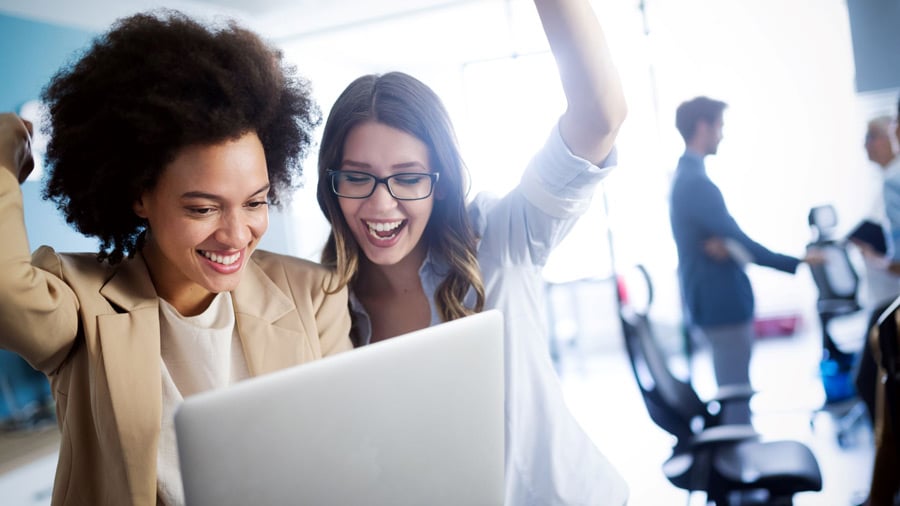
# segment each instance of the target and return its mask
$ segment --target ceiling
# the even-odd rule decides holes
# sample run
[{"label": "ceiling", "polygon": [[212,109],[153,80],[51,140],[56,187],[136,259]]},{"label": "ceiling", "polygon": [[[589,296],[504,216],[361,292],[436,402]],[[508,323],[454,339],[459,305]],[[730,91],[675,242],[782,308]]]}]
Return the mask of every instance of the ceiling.
[{"label": "ceiling", "polygon": [[243,0],[89,0],[75,2],[68,0],[0,0],[0,13],[93,31],[104,31],[115,19],[137,12],[160,7],[174,8],[195,16],[234,18],[271,39],[290,38],[412,13],[479,1],[488,2],[497,0]]}]

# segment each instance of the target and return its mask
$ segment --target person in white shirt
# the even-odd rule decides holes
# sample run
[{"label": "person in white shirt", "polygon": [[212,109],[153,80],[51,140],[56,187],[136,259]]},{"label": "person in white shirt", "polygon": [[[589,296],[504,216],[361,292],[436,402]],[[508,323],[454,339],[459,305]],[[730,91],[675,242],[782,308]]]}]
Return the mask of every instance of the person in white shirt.
[{"label": "person in white shirt", "polygon": [[448,115],[435,92],[416,79],[402,72],[363,76],[352,82],[338,98],[327,119],[320,148],[317,197],[332,230],[321,261],[336,268],[339,277],[350,287],[355,345],[364,345],[491,308],[500,309],[505,316],[506,505],[624,505],[628,486],[587,436],[567,408],[549,354],[544,329],[541,270],[551,252],[587,208],[597,185],[615,163],[614,141],[626,114],[623,92],[600,27],[587,0],[535,0],[535,4],[560,72],[568,106],[546,143],[529,164],[518,186],[501,199],[480,195],[466,205],[466,176]]},{"label": "person in white shirt", "polygon": [[[879,116],[868,121],[864,145],[869,160],[878,166],[880,183],[867,218],[875,223],[882,225],[886,232],[887,255],[882,255],[872,250],[871,246],[859,241],[850,239],[861,250],[865,271],[864,281],[867,288],[864,300],[864,304],[870,315],[864,342],[867,342],[868,330],[876,324],[879,316],[896,297],[900,295],[900,275],[890,270],[891,259],[895,257],[897,247],[892,237],[892,223],[886,207],[886,192],[890,192],[888,179],[892,173],[896,173],[900,159],[897,155],[897,140],[892,129],[894,121],[890,116]],[[874,423],[877,374],[877,365],[874,360],[870,347],[863,345],[858,361],[855,380],[857,393],[867,406],[870,421]],[[895,215],[898,209],[895,205],[892,211]],[[900,217],[895,216],[893,221],[899,221]]]},{"label": "person in white shirt", "polygon": [[[896,503],[897,497],[896,460],[895,445],[885,402],[886,394],[881,379],[885,373],[881,370],[877,357],[881,354],[877,349],[876,333],[869,334],[868,330],[875,327],[879,318],[900,294],[900,159],[897,148],[900,137],[900,127],[890,115],[873,119],[868,123],[865,144],[868,157],[883,170],[880,198],[875,199],[872,217],[888,229],[887,254],[882,256],[863,243],[857,243],[863,253],[869,285],[871,315],[860,357],[855,382],[858,393],[867,405],[875,434],[875,455],[869,497],[864,504],[870,505]],[[898,114],[900,114],[900,102],[898,102]]]},{"label": "person in white shirt", "polygon": [[[867,218],[881,225],[888,231],[891,227],[886,211],[884,192],[884,179],[895,164],[900,161],[897,157],[897,141],[891,129],[894,120],[889,116],[881,116],[868,121],[864,145],[869,160],[878,165],[880,183],[877,190],[877,198],[872,199],[872,207],[868,214]],[[866,299],[866,306],[873,309],[885,306],[900,294],[900,277],[888,269],[883,259],[864,251],[865,276],[867,288]],[[888,241],[889,251],[891,251],[892,241]]]}]

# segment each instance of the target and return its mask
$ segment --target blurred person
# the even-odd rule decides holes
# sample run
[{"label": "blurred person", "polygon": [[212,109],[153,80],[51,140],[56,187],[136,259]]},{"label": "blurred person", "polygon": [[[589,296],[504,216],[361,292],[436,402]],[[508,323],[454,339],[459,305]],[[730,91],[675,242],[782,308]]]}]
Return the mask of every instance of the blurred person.
[{"label": "blurred person", "polygon": [[877,164],[881,168],[885,170],[897,155],[897,141],[892,128],[895,119],[890,116],[880,116],[870,120],[867,124],[867,129],[864,144],[865,149],[869,160]]},{"label": "blurred person", "polygon": [[[892,222],[900,223],[900,206],[892,205],[890,211],[894,218],[887,214],[886,197],[900,192],[890,178],[898,171],[897,140],[892,128],[895,120],[887,115],[872,119],[868,124],[864,145],[869,159],[881,169],[879,190],[876,198],[872,199],[872,206],[866,218],[890,231]],[[864,256],[868,286],[867,303],[873,307],[885,307],[900,294],[900,277],[889,269],[865,243],[854,241],[857,246],[864,249]],[[893,233],[889,232],[885,234],[892,240],[888,241],[888,257],[893,257],[897,249],[893,242]]]},{"label": "blurred person", "polygon": [[[900,277],[900,160],[896,148],[900,140],[900,124],[888,117],[880,117],[870,122],[868,126],[865,145],[869,158],[883,168],[882,191],[883,200],[875,199],[872,214],[877,218],[883,218],[888,230],[888,246],[886,255],[881,255],[864,243],[857,243],[868,260],[874,262],[874,265],[895,275]],[[900,102],[898,102],[898,113],[900,113]],[[893,126],[893,134],[890,133]]]},{"label": "blurred person", "polygon": [[[888,373],[883,367],[878,330],[874,323],[892,302],[877,308],[870,321],[871,331],[861,358],[857,386],[861,391],[870,394],[869,386],[873,386],[874,394],[874,405],[869,407],[874,417],[875,451],[869,498],[864,504],[872,506],[890,506],[900,504],[900,480],[898,476],[898,441],[893,429],[896,425],[892,417],[890,402],[897,408],[900,404],[900,398],[888,398],[884,377]],[[888,253],[882,256],[864,244],[859,245],[868,261],[874,262],[891,274],[900,277],[900,157],[895,153],[891,160],[883,153],[876,162],[884,168],[883,194],[884,209],[889,229]],[[877,126],[876,139],[881,147],[875,154],[887,152],[882,135],[884,130],[890,131],[890,124],[893,128],[893,138],[889,140],[896,146],[900,138],[900,125],[881,120]],[[898,340],[896,347],[900,348],[900,335],[882,337]],[[871,159],[873,152],[869,150],[869,136],[867,132],[866,147]],[[897,113],[900,119],[900,100],[898,100]],[[895,364],[900,357],[893,357]],[[896,318],[896,313],[890,316]]]},{"label": "blurred person", "polygon": [[[744,269],[748,262],[793,274],[802,261],[821,262],[821,252],[809,252],[803,259],[773,252],[748,237],[729,213],[722,193],[707,175],[704,160],[706,156],[715,155],[723,136],[725,102],[702,96],[681,103],[676,112],[676,126],[685,143],[685,151],[678,162],[670,193],[670,221],[678,255],[678,276],[689,329],[710,344],[716,381],[719,386],[750,384],[749,367],[755,334],[753,324],[754,298],[750,281]],[[748,400],[744,402],[732,401],[723,406],[723,422],[733,424],[751,424],[751,414]]]},{"label": "blurred person", "polygon": [[[872,206],[868,214],[867,219],[885,228],[886,236],[891,239],[891,221],[887,215],[887,209],[885,203],[885,192],[890,190],[885,188],[889,174],[897,171],[893,167],[897,158],[897,139],[893,130],[894,119],[889,116],[880,116],[868,121],[864,145],[869,160],[878,165],[881,182],[878,188],[877,197],[872,200]],[[867,289],[866,306],[871,312],[864,341],[867,342],[868,332],[876,323],[878,318],[890,304],[900,293],[900,276],[891,272],[888,258],[893,257],[896,246],[892,240],[887,240],[888,252],[883,256],[873,251],[871,247],[863,242],[850,239],[862,251]],[[863,346],[859,357],[855,382],[858,395],[866,403],[870,420],[874,425],[877,366],[869,346]],[[892,210],[895,215],[893,221],[900,223],[900,216],[896,216],[898,209],[895,205]]]}]

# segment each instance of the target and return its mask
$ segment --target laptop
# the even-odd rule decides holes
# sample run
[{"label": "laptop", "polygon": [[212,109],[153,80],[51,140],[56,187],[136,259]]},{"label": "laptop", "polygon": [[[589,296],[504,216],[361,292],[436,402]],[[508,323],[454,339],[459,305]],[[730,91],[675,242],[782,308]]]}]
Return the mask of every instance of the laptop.
[{"label": "laptop", "polygon": [[261,376],[187,398],[175,414],[175,428],[187,506],[264,505],[447,505],[502,505],[504,493],[504,425],[503,320],[500,311],[490,310],[288,369]]}]

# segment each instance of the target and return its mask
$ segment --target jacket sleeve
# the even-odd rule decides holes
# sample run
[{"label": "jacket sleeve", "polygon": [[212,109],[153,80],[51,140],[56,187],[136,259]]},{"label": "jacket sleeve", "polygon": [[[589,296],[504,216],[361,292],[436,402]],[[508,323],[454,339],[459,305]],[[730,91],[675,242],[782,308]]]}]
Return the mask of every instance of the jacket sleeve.
[{"label": "jacket sleeve", "polygon": [[0,347],[19,354],[35,368],[49,374],[57,369],[73,344],[78,331],[78,313],[79,303],[73,291],[62,280],[62,269],[58,257],[48,248],[42,248],[35,253],[34,262],[45,268],[39,269],[33,265],[25,228],[22,195],[17,181],[7,169],[0,167],[0,235],[4,243],[0,250],[0,337]]},{"label": "jacket sleeve", "polygon": [[794,257],[773,252],[755,241],[745,234],[731,215],[728,210],[720,190],[710,180],[705,179],[698,179],[692,187],[690,198],[681,200],[680,205],[684,206],[692,220],[700,225],[707,233],[709,238],[716,237],[730,239],[740,245],[749,256],[748,260],[756,264],[777,269],[785,272],[794,273],[801,261]]}]

